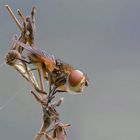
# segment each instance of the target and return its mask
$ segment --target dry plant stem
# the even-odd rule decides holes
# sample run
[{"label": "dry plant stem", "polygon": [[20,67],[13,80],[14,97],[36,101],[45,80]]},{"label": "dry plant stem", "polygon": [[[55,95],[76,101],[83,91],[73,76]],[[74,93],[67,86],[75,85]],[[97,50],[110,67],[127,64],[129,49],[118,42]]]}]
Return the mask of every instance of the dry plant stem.
[{"label": "dry plant stem", "polygon": [[[29,16],[25,18],[19,9],[17,10],[18,14],[21,19],[23,23],[23,28],[20,24],[16,17],[11,9],[7,4],[6,7],[8,10],[10,14],[14,20],[21,31],[21,35],[18,40],[24,43],[29,43],[30,46],[34,47],[34,42],[35,26],[35,7],[32,8],[31,13],[31,19]],[[39,92],[41,93],[45,93],[44,90],[44,83],[43,78],[44,80],[41,70],[38,70],[39,80],[40,78],[40,84],[41,90],[40,90],[37,88],[35,89],[43,92]],[[22,49],[19,45],[15,45],[12,49],[14,49],[18,50],[19,53],[22,53],[23,49],[23,47]],[[24,64],[22,60],[23,65],[25,66],[25,70],[26,68],[25,62]],[[30,78],[29,81],[31,81]]]},{"label": "dry plant stem", "polygon": [[[22,28],[19,22],[9,6],[7,4],[6,7],[8,10],[10,14],[14,20],[21,31],[21,36],[19,37],[19,41],[26,43],[27,42],[27,38],[30,43],[30,45],[33,45],[34,43],[34,36],[33,38],[34,34],[33,34],[34,32],[30,22],[28,20],[28,23],[26,23],[25,19],[21,12],[20,11],[19,9],[18,12],[18,13],[23,23],[23,27]],[[34,19],[33,23],[34,25],[35,28],[35,20],[34,16],[35,18],[35,14],[34,10],[35,12],[35,7],[33,7],[31,14],[32,19]],[[28,75],[28,79],[29,78],[28,80],[30,81],[31,84],[31,81],[30,76],[26,65],[22,60],[22,63]],[[19,51],[19,53],[22,53],[23,48],[19,47],[21,46],[16,45],[11,49],[15,49]],[[29,35],[31,35],[31,38],[27,36],[26,35],[27,29],[27,25],[29,30]]]},{"label": "dry plant stem", "polygon": [[17,12],[19,16],[21,19],[21,20],[23,23],[24,28],[25,32],[24,36],[26,39],[28,43],[31,47],[34,47],[35,46],[34,42],[35,32],[35,14],[34,10],[35,12],[35,7],[32,8],[31,17],[30,16],[24,17],[20,10],[18,8]]},{"label": "dry plant stem", "polygon": [[[32,18],[28,17],[25,18],[22,13],[21,13],[19,9],[18,8],[18,12],[17,10],[18,14],[20,17],[23,23],[23,26],[21,36],[19,37],[19,41],[26,43],[29,43],[30,46],[34,47],[34,41],[35,25],[35,7],[33,7],[31,13],[31,17]],[[40,81],[40,85],[41,91],[44,91],[44,78],[42,72],[42,70],[40,69],[36,70],[38,71],[38,73]],[[21,46],[15,45],[15,49],[19,51],[21,54],[23,49],[24,48],[19,47]],[[17,21],[16,18],[11,9],[9,6],[7,6],[10,12],[15,21]]]},{"label": "dry plant stem", "polygon": [[[39,93],[46,94],[44,95],[48,94],[46,92],[41,90],[42,89],[39,89],[38,83],[36,81],[33,74],[27,66],[26,70],[25,67],[22,62],[20,65],[20,63],[18,64],[13,65],[13,66],[26,80],[30,83],[33,88],[33,90],[34,88],[36,92],[37,91]],[[22,65],[21,66],[21,67],[18,66]]]},{"label": "dry plant stem", "polygon": [[56,129],[54,128],[53,127],[50,131],[49,129],[49,132],[45,132],[46,130],[51,124],[53,122],[55,123],[60,121],[58,112],[56,111],[55,107],[57,107],[61,105],[63,101],[63,98],[59,98],[61,99],[56,102],[49,104],[48,104],[47,100],[42,100],[42,98],[38,95],[36,95],[32,90],[31,92],[34,96],[36,100],[40,103],[41,103],[43,111],[43,117],[44,115],[42,125],[39,131],[36,135],[34,139],[35,140],[40,140],[40,139],[43,135],[46,136],[46,139],[51,140],[51,139],[53,140],[51,136],[48,135],[48,133],[49,133],[54,130]]},{"label": "dry plant stem", "polygon": [[[43,92],[44,90],[44,80],[42,70],[38,68],[37,70],[39,77],[40,83],[40,87]],[[41,95],[43,99],[43,95],[41,93]]]},{"label": "dry plant stem", "polygon": [[[45,124],[43,120],[42,122],[42,125],[39,131],[36,135],[34,139],[35,140],[40,140],[40,138],[44,135],[45,131],[48,126],[48,124]],[[34,96],[37,101],[41,104],[43,110],[43,106],[47,106],[46,107],[48,106],[47,102],[43,101],[42,97],[36,95],[35,92],[31,91],[31,92]]]},{"label": "dry plant stem", "polygon": [[40,104],[44,106],[48,106],[48,104],[46,100],[44,99],[46,98],[41,99],[43,98],[39,95],[36,95],[34,91],[31,91],[31,92],[35,98]]},{"label": "dry plant stem", "polygon": [[26,61],[25,61],[21,59],[22,62],[25,69],[26,73],[28,76],[28,80],[31,84],[33,88],[34,87],[36,91],[40,93],[41,95],[42,100],[43,99],[43,95],[46,94],[47,96],[47,94],[44,90],[44,84],[43,86],[44,81],[43,80],[45,79],[42,79],[43,75],[42,77],[41,72],[39,68],[38,71],[39,76],[40,84],[41,89],[37,88],[38,87],[34,85],[34,82],[33,84],[31,77],[30,79],[31,75],[30,74],[31,70],[30,72],[26,64]]},{"label": "dry plant stem", "polygon": [[[31,71],[29,71],[29,69],[24,61],[20,58],[23,58],[21,56],[18,58],[16,58],[21,60],[21,65],[22,65],[25,72],[24,74],[20,69],[17,69],[17,66],[18,65],[14,64],[13,65],[16,69],[17,70],[25,77],[25,74],[27,74],[27,75],[26,79],[29,81],[33,88],[33,90],[36,86],[37,88],[37,84],[34,84],[36,83],[32,81],[33,78],[34,80],[33,75]],[[16,47],[14,46],[17,44],[13,43],[12,42],[13,47],[12,45],[12,49]],[[16,36],[15,41],[17,38]],[[20,53],[19,54],[20,56]],[[15,62],[16,64],[16,61]],[[27,78],[27,77],[28,77],[29,78]]]},{"label": "dry plant stem", "polygon": [[43,122],[42,125],[39,131],[36,135],[34,139],[35,140],[40,140],[43,135],[44,135],[46,128],[45,124]]},{"label": "dry plant stem", "polygon": [[[57,94],[55,93],[60,91],[56,89],[62,85],[58,84],[59,83],[63,83],[62,79],[58,79],[57,83],[53,83],[56,86],[53,86],[53,89],[50,81],[50,87],[49,94],[46,93],[44,87],[44,79],[42,69],[37,69],[39,78],[39,81],[40,87],[39,87],[34,75],[29,66],[28,65],[28,61],[23,59],[22,54],[23,48],[19,45],[18,45],[14,42],[12,42],[12,47],[10,51],[15,51],[19,52],[14,54],[18,56],[7,59],[7,64],[9,63],[9,65],[13,66],[31,85],[33,89],[32,93],[36,100],[36,101],[40,103],[43,111],[43,116],[42,125],[39,131],[36,135],[34,139],[35,140],[40,140],[43,135],[48,140],[66,140],[66,132],[65,130],[67,126],[70,126],[68,124],[64,124],[60,122],[59,114],[56,110],[55,108],[61,105],[63,101],[63,97],[58,101],[52,103],[51,101],[55,96],[53,95]],[[35,7],[33,7],[31,11],[30,16],[24,17],[20,10],[17,11],[20,18],[23,24],[23,27],[19,22],[11,9],[7,4],[6,8],[20,30],[21,34],[18,38],[17,36],[13,39],[25,43],[23,44],[28,44],[32,47],[35,47],[34,41],[35,31]],[[40,93],[41,94],[36,94],[36,91]],[[10,55],[7,55],[7,58],[10,57]],[[46,131],[46,129],[49,129],[49,131]],[[11,62],[9,61],[8,60],[11,59]],[[50,125],[52,127],[50,130]],[[50,77],[51,79],[51,75],[49,75]]]},{"label": "dry plant stem", "polygon": [[[30,70],[29,68],[24,61],[21,61],[21,64],[23,67],[22,66],[23,70],[21,68],[20,70],[17,64],[14,64],[14,68],[29,82],[33,88],[33,90],[38,91],[36,92],[40,93],[44,95],[45,94],[46,95],[48,94],[44,91],[40,89],[39,88],[38,84],[35,79],[34,76],[34,75]],[[24,69],[24,73],[23,71]]]},{"label": "dry plant stem", "polygon": [[17,13],[21,19],[21,20],[25,25],[25,18],[22,13],[21,13],[19,9],[18,8]]},{"label": "dry plant stem", "polygon": [[20,30],[22,31],[22,26],[21,25],[14,14],[9,5],[5,5],[5,6],[7,9],[9,13],[13,19]]},{"label": "dry plant stem", "polygon": [[[23,28],[20,23],[17,19],[12,10],[10,7],[11,6],[6,5],[5,6],[7,9],[10,15],[13,19],[20,30],[21,32],[21,36],[19,37],[19,41],[26,43],[25,34],[26,30],[25,32],[24,26]],[[23,49],[21,47],[17,46],[16,49],[17,51],[18,49],[19,53],[23,53],[22,52]]]},{"label": "dry plant stem", "polygon": [[[27,37],[26,37],[27,39],[27,41],[31,47],[32,47],[36,46],[34,44],[34,38],[35,34],[34,36],[35,32],[35,7],[33,7],[31,13],[31,18],[29,17],[24,18],[24,17],[20,11],[21,10],[18,10],[18,14],[21,18],[21,19],[24,24],[26,29],[25,30],[29,31],[26,33],[29,33]],[[41,92],[42,91],[44,91],[44,80],[43,75],[41,69],[37,69],[39,77],[40,83]],[[26,34],[24,35],[26,36]]]},{"label": "dry plant stem", "polygon": [[19,54],[18,51],[14,50],[10,50],[6,56],[5,60],[7,64],[11,66],[15,69],[32,85],[33,89],[34,89],[38,92],[43,94],[47,94],[47,93],[40,90],[37,82],[34,76],[34,75],[30,69],[26,64],[25,62],[24,64],[24,61],[17,62],[17,59],[15,58],[19,57],[21,58],[20,52]]},{"label": "dry plant stem", "polygon": [[35,6],[33,6],[31,11],[31,15],[33,26],[35,32],[35,27],[36,29],[35,24],[35,16],[36,10]]},{"label": "dry plant stem", "polygon": [[45,135],[47,140],[55,140],[51,137],[46,133],[43,134]]},{"label": "dry plant stem", "polygon": [[[31,85],[35,85],[34,84],[31,79],[31,76],[28,69],[26,65],[27,64],[21,61],[21,63],[23,67],[26,72],[26,74],[29,76],[26,77],[27,81],[28,79],[31,84]],[[47,108],[47,104],[44,103],[47,103],[47,100],[46,102],[44,101],[39,97],[32,91],[32,92],[35,97],[41,104],[46,106]],[[40,128],[40,133],[45,132],[45,130],[48,126],[48,124],[44,123],[43,122],[41,129]],[[22,70],[21,72],[19,68],[18,70],[25,78],[25,73],[23,73]],[[36,140],[37,140],[42,137],[40,136],[42,135],[37,135]],[[17,66],[14,62],[13,65],[15,68]]]},{"label": "dry plant stem", "polygon": [[24,17],[22,13],[21,13],[19,9],[18,9],[17,13],[18,11],[19,18],[20,16],[22,23],[23,21],[23,28],[20,23],[17,19],[12,10],[10,7],[11,6],[6,5],[6,7],[10,15],[13,19],[20,30],[21,32],[21,37],[18,37],[20,38],[22,37],[23,38],[18,40],[26,44],[26,43],[30,43],[28,44],[33,47],[34,45],[35,28],[35,7],[33,7],[31,13],[31,18],[30,16]]}]

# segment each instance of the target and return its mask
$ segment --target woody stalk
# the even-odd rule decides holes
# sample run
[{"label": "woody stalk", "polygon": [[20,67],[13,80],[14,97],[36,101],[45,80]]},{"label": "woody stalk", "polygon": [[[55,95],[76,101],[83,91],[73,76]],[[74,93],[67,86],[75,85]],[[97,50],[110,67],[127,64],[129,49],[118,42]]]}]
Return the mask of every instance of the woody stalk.
[{"label": "woody stalk", "polygon": [[[32,89],[31,93],[38,103],[41,105],[43,114],[42,123],[41,127],[39,131],[35,136],[34,140],[40,140],[43,135],[47,140],[66,140],[67,138],[66,129],[71,125],[63,123],[60,119],[60,115],[57,110],[56,108],[60,106],[65,98],[61,98],[57,101],[53,102],[52,101],[55,97],[56,96],[52,96],[57,92],[56,90],[50,91],[49,89],[49,93],[43,90],[43,80],[39,69],[36,69],[36,74],[32,72],[32,70],[26,61],[23,61],[26,56],[24,56],[23,50],[24,50],[21,46],[12,41],[11,47],[10,49],[5,56],[5,60],[6,64],[7,64],[13,68],[30,84]],[[6,8],[9,14],[13,20],[16,24],[20,31],[20,35],[19,36],[15,35],[14,36],[13,40],[17,40],[25,44],[31,45],[32,49],[35,45],[35,28],[36,30],[35,21],[35,16],[36,10],[34,6],[32,7],[31,12],[29,16],[24,16],[20,10],[18,8],[17,13],[22,23],[22,25],[20,22],[16,17],[9,5],[5,5]],[[38,75],[39,79],[40,80],[36,80]],[[48,87],[49,88],[50,84]]]}]

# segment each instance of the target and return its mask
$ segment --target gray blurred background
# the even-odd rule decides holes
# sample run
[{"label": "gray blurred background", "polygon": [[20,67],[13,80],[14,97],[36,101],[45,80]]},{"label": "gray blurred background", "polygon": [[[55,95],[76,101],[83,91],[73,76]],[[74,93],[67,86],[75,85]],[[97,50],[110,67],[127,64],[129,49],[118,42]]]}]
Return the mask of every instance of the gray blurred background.
[{"label": "gray blurred background", "polygon": [[[26,16],[34,4],[37,8],[36,21],[37,28],[36,43],[39,47],[57,56],[87,73],[90,80],[90,85],[84,92],[84,94],[75,96],[71,94],[61,94],[57,97],[64,96],[65,100],[64,104],[58,109],[61,113],[61,117],[64,122],[70,123],[73,125],[68,130],[68,140],[140,140],[140,80],[140,0],[39,0],[0,0],[0,63],[3,63],[4,59],[4,55],[9,49],[13,34],[19,34],[19,31],[15,24],[9,16],[4,6],[5,4],[9,4],[15,12],[19,7]],[[4,66],[0,68],[0,106],[6,103],[8,105],[0,110],[0,140],[32,140],[35,134],[38,130],[40,126],[42,116],[42,112],[41,108],[30,94],[30,87],[20,75],[9,66],[4,65]]]}]

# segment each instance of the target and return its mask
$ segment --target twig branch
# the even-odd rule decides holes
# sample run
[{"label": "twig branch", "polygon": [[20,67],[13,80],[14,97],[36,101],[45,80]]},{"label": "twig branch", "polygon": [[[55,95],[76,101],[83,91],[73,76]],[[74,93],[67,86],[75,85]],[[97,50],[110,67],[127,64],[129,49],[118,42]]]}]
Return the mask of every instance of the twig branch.
[{"label": "twig branch", "polygon": [[10,7],[9,5],[5,5],[5,6],[7,9],[9,13],[15,22],[18,27],[21,31],[22,33],[22,27],[20,23],[17,19]]},{"label": "twig branch", "polygon": [[[39,131],[36,135],[34,139],[35,140],[40,140],[43,135],[48,140],[66,140],[66,128],[70,126],[69,124],[64,124],[60,119],[59,113],[57,112],[56,107],[58,107],[63,103],[64,99],[65,98],[60,98],[58,101],[52,102],[52,100],[55,96],[54,95],[58,92],[67,92],[64,90],[59,90],[59,87],[65,84],[66,82],[66,77],[68,76],[61,72],[60,76],[55,74],[54,75],[48,74],[49,79],[49,93],[45,92],[44,89],[44,82],[45,78],[43,76],[41,72],[43,71],[39,70],[38,69],[39,81],[39,82],[37,82],[36,77],[32,71],[29,65],[22,55],[23,49],[23,47],[17,44],[13,41],[12,46],[10,50],[6,55],[5,60],[7,64],[11,66],[19,72],[31,85],[33,89],[33,91],[31,91],[32,94],[36,100],[41,105],[43,114],[42,125]],[[35,15],[36,11],[34,6],[33,6],[31,11],[30,16],[25,17],[18,8],[17,12],[23,24],[23,27],[17,19],[10,7],[10,6],[6,5],[6,7],[10,15],[15,22],[19,29],[20,29],[21,33],[19,37],[15,36],[14,39],[19,41],[25,44],[29,44],[33,49],[35,46],[34,40],[35,38]],[[52,82],[51,82],[54,77],[57,79]],[[36,92],[34,91],[36,91],[42,94],[36,94]],[[39,87],[38,83],[42,86]]]}]

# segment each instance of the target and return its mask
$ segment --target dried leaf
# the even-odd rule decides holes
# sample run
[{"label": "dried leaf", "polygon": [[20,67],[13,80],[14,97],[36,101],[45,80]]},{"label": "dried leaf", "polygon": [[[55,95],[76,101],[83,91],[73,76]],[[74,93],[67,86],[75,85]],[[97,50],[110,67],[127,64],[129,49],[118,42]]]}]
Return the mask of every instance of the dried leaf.
[{"label": "dried leaf", "polygon": [[28,73],[27,72],[25,67],[23,63],[21,62],[19,62],[15,64],[14,67],[26,80],[32,83],[35,87],[39,88],[38,84],[33,73],[29,67],[27,67]]},{"label": "dried leaf", "polygon": [[71,125],[69,124],[64,124],[60,122],[56,124],[55,127],[54,131],[53,132],[53,136],[54,140],[66,140],[66,136],[67,136],[66,132],[66,128],[67,128]]}]

